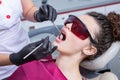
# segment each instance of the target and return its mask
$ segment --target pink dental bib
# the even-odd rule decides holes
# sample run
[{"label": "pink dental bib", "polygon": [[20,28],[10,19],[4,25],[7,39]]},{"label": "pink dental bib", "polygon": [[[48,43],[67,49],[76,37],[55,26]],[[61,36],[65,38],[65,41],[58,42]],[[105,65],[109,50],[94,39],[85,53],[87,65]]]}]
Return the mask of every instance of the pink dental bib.
[{"label": "pink dental bib", "polygon": [[33,61],[25,64],[19,67],[8,79],[9,80],[68,80],[66,78],[62,73],[54,62],[53,60],[48,60],[46,61]]}]

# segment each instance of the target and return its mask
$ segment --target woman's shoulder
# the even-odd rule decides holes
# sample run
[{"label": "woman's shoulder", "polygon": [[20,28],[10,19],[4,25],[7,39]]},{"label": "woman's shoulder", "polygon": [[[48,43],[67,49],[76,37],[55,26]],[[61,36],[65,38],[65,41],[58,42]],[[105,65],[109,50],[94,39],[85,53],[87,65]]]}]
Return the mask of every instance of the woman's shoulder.
[{"label": "woman's shoulder", "polygon": [[101,74],[99,78],[99,80],[118,80],[117,76],[115,76],[117,75],[111,72],[106,72],[102,74]]}]

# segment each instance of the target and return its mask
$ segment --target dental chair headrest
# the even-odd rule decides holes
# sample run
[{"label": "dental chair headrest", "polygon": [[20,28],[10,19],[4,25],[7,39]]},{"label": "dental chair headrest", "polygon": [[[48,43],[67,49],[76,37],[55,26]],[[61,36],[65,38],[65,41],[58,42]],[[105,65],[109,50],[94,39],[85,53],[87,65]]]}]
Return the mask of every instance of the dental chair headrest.
[{"label": "dental chair headrest", "polygon": [[109,64],[107,63],[110,62],[118,53],[120,49],[120,42],[116,42],[112,43],[111,47],[102,55],[99,57],[93,60],[89,61],[83,61],[80,66],[89,70],[98,70],[103,68],[107,65],[105,64]]}]

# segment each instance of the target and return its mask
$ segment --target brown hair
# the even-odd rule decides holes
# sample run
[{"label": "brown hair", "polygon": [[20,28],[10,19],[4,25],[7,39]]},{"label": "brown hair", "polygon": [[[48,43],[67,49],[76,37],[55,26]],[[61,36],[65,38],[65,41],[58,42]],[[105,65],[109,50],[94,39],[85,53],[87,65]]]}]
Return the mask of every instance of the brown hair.
[{"label": "brown hair", "polygon": [[99,33],[100,34],[95,35],[97,41],[96,42],[98,43],[94,44],[93,45],[97,48],[97,52],[96,55],[95,55],[88,57],[88,60],[94,59],[98,57],[104,53],[111,45],[113,42],[118,41],[120,40],[120,14],[117,14],[114,12],[107,13],[109,14],[107,16],[100,13],[95,12],[91,12],[87,14],[91,16],[98,22],[99,26],[100,24],[101,29]]}]

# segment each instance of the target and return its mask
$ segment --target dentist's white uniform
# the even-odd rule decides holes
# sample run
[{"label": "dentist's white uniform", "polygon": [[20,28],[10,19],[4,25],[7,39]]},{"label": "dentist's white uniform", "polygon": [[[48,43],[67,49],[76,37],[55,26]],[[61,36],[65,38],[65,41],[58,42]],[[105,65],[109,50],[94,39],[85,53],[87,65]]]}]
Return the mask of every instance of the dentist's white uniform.
[{"label": "dentist's white uniform", "polygon": [[[20,17],[22,14],[22,9],[21,0],[0,0],[0,53],[6,53],[4,54],[11,53],[15,53],[22,49],[22,48],[30,42],[27,32],[25,32],[23,28],[21,26],[21,22]],[[0,66],[0,80],[5,78],[11,75],[17,68],[17,66],[13,65],[9,65],[11,66]]]}]

